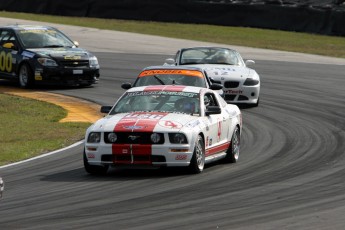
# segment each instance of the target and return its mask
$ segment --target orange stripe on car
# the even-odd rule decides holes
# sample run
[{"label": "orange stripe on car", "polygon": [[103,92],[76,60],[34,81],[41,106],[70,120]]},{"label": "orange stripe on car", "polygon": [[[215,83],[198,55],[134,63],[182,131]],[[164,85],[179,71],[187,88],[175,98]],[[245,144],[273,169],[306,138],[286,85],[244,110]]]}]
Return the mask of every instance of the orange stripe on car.
[{"label": "orange stripe on car", "polygon": [[154,75],[184,75],[194,77],[204,78],[203,73],[199,71],[195,70],[177,70],[161,69],[159,70],[146,70],[140,73],[139,78],[142,77]]}]

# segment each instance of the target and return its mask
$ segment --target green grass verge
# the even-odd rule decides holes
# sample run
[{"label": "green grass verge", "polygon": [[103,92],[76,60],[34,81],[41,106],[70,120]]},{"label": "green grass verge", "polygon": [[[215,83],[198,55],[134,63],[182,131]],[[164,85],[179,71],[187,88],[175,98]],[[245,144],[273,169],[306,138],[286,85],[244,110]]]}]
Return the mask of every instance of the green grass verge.
[{"label": "green grass verge", "polygon": [[82,139],[86,130],[90,123],[74,122],[61,123],[57,121],[67,116],[67,111],[60,107],[46,102],[3,94],[0,94],[0,119],[1,125],[0,138],[1,142],[0,147],[0,165],[3,165],[29,158],[70,145]]},{"label": "green grass verge", "polygon": [[133,32],[174,38],[178,38],[217,43],[223,44],[236,45],[259,48],[298,52],[345,58],[345,41],[344,37],[327,36],[321,35],[303,33],[279,31],[275,30],[260,29],[236,27],[190,24],[149,22],[122,20],[93,18],[68,17],[7,12],[0,12],[0,17],[5,17],[32,20],[38,21],[80,26],[119,31]]}]

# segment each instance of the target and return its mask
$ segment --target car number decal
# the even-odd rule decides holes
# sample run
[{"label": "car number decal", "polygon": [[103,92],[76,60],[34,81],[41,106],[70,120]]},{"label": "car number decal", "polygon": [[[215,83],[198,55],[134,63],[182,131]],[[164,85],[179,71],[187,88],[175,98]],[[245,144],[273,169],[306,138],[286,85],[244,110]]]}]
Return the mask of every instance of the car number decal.
[{"label": "car number decal", "polygon": [[3,73],[4,71],[8,72],[12,72],[12,55],[11,53],[7,53],[3,51],[1,51],[0,56],[0,69]]},{"label": "car number decal", "polygon": [[167,121],[159,121],[159,125],[163,127],[174,129],[178,129],[182,128],[182,124],[178,123],[179,122]]}]

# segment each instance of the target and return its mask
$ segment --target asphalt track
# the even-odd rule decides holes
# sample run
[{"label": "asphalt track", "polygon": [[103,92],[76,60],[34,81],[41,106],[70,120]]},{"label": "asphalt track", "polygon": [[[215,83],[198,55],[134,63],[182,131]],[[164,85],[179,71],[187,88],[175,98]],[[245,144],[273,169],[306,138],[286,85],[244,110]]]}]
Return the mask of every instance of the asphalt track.
[{"label": "asphalt track", "polygon": [[[344,229],[345,199],[345,124],[344,81],[345,60],[290,53],[256,50],[238,47],[245,59],[252,58],[256,60],[255,68],[262,77],[261,105],[256,108],[242,109],[244,126],[240,159],[237,164],[210,164],[201,175],[187,175],[177,170],[133,170],[113,169],[106,177],[91,176],[85,173],[82,163],[82,143],[39,159],[0,169],[0,174],[5,180],[5,192],[0,204],[0,229],[7,229],[263,229]],[[94,87],[81,89],[67,88],[39,89],[44,92],[74,96],[102,105],[112,104],[123,91],[120,87],[121,82],[133,80],[140,69],[146,66],[159,64],[174,53],[173,49],[177,47],[199,45],[204,43],[105,31],[97,31],[98,36],[102,35],[103,42],[91,43],[86,39],[94,40],[95,30],[85,28],[63,27],[68,34],[96,53],[100,60],[102,68],[100,83]]]}]

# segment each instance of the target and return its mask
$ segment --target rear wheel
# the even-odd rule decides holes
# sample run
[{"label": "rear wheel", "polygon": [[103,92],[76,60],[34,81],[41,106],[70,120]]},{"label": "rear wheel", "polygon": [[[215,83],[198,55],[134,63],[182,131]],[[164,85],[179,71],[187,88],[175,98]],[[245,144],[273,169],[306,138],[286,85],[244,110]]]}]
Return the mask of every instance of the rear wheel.
[{"label": "rear wheel", "polygon": [[236,126],[235,130],[234,130],[230,145],[227,151],[227,154],[225,158],[225,161],[231,163],[235,163],[238,161],[240,152],[240,131],[238,127]]},{"label": "rear wheel", "polygon": [[195,146],[193,156],[190,163],[189,168],[189,170],[190,172],[195,174],[200,173],[203,171],[205,163],[205,148],[203,139],[201,135],[198,135]]},{"label": "rear wheel", "polygon": [[105,175],[107,172],[109,167],[108,165],[106,166],[98,166],[90,165],[87,160],[86,155],[84,150],[83,159],[85,171],[89,173],[89,174],[98,175]]},{"label": "rear wheel", "polygon": [[21,88],[28,88],[32,87],[34,83],[34,79],[33,72],[28,64],[24,63],[25,64],[22,64],[19,70],[19,84]]}]

